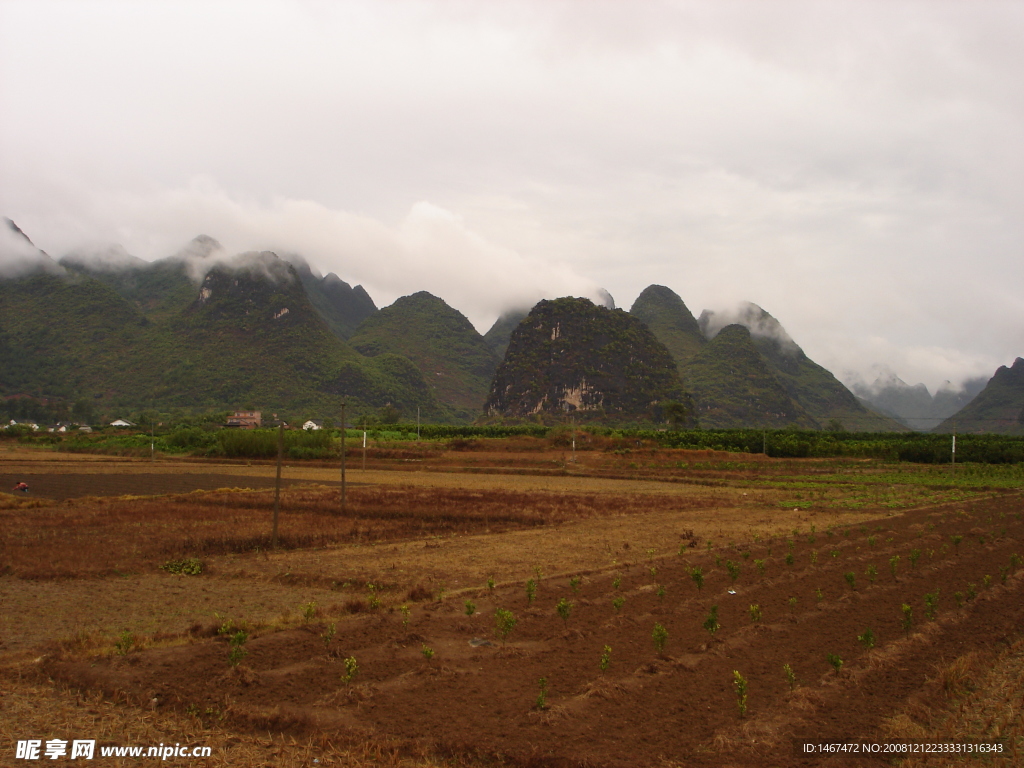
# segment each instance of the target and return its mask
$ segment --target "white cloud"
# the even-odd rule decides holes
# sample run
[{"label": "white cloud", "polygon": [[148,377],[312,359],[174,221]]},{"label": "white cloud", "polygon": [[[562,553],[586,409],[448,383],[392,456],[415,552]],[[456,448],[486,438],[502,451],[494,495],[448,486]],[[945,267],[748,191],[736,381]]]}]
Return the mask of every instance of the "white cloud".
[{"label": "white cloud", "polygon": [[934,384],[1005,364],[1024,351],[1024,263],[1019,244],[1024,241],[1024,79],[1024,6],[1018,3],[677,1],[541,0],[488,4],[456,0],[219,3],[0,2],[0,207],[52,253],[113,241],[146,258],[168,254],[200,231],[218,238],[231,250],[266,248],[303,252],[315,265],[366,285],[378,303],[421,288],[441,296],[483,326],[507,302],[605,287],[625,306],[650,282],[672,286],[695,312],[750,299],[774,314],[809,355],[839,371],[887,364],[906,380]]}]

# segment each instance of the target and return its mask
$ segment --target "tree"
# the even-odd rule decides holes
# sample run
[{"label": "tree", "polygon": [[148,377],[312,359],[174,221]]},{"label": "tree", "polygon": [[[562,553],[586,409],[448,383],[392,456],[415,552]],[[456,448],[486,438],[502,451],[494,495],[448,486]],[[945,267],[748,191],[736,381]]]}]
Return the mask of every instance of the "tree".
[{"label": "tree", "polygon": [[685,404],[677,402],[667,402],[663,408],[663,413],[673,429],[677,430],[685,427],[690,418],[690,408]]}]

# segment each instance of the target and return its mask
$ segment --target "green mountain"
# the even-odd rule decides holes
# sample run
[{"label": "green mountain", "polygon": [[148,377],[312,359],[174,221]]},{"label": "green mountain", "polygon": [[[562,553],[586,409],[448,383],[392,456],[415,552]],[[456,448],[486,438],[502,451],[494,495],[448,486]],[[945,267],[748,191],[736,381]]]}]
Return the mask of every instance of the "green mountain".
[{"label": "green mountain", "polygon": [[501,314],[489,330],[484,334],[483,338],[499,360],[503,358],[507,349],[512,333],[522,320],[530,314],[528,309],[508,310]]},{"label": "green mountain", "polygon": [[776,428],[794,427],[816,430],[820,425],[789,393],[754,343],[749,330],[744,325],[732,324],[722,329],[686,366],[684,376],[693,398],[698,422],[702,428]]},{"label": "green mountain", "polygon": [[0,395],[26,394],[41,398],[72,400],[88,398],[100,412],[151,407],[217,410],[251,407],[280,412],[336,413],[345,398],[355,410],[392,404],[407,412],[419,406],[425,418],[450,419],[452,414],[437,402],[419,370],[408,359],[389,353],[366,359],[332,333],[312,303],[294,269],[271,253],[247,254],[210,264],[200,286],[189,279],[195,253],[147,265],[124,259],[117,262],[68,258],[66,270],[38,251],[32,269],[16,277],[0,278]]},{"label": "green mountain", "polygon": [[498,358],[466,317],[439,298],[422,291],[402,298],[366,318],[349,341],[356,350],[372,358],[387,353],[402,355],[413,361],[423,373],[437,399],[469,420],[478,416],[486,398]]},{"label": "green mountain", "polygon": [[962,409],[932,431],[941,433],[981,433],[985,432],[1018,435],[1024,434],[1024,359],[1017,357],[1011,367],[1002,366],[998,369],[982,391]]},{"label": "green mountain", "polygon": [[706,339],[694,317],[681,298],[669,288],[658,285],[651,285],[640,294],[629,311],[635,317],[645,323],[658,339],[668,348],[680,371],[699,353],[706,343]]},{"label": "green mountain", "polygon": [[[749,331],[752,342],[763,358],[769,369],[791,398],[822,428],[837,424],[847,431],[906,431],[906,426],[868,408],[830,372],[810,359],[788,334],[777,319],[757,305],[748,302],[741,305],[737,312],[722,317],[706,310],[702,313],[698,324],[707,338],[714,338],[726,321],[744,326]],[[689,381],[684,370],[684,381]]]},{"label": "green mountain", "polygon": [[333,273],[323,276],[314,272],[306,261],[301,256],[289,255],[286,259],[294,268],[313,305],[333,333],[342,339],[348,340],[364,320],[376,312],[377,308],[372,299],[361,285],[352,287]]},{"label": "green mountain", "polygon": [[586,420],[610,423],[629,421],[664,421],[663,409],[671,402],[688,403],[669,351],[643,323],[625,312],[597,306],[587,299],[565,298],[539,302],[513,332],[503,363],[498,366],[485,407],[488,416],[519,419],[534,416],[556,422],[569,413]]},{"label": "green mountain", "polygon": [[[189,276],[188,263],[185,258],[176,256],[150,263],[115,248],[99,253],[73,253],[61,258],[59,264],[71,272],[92,278],[106,285],[134,306],[149,319],[159,322],[179,313],[195,298],[196,285]],[[199,236],[189,246],[214,244],[219,250],[219,245],[210,238]]]}]

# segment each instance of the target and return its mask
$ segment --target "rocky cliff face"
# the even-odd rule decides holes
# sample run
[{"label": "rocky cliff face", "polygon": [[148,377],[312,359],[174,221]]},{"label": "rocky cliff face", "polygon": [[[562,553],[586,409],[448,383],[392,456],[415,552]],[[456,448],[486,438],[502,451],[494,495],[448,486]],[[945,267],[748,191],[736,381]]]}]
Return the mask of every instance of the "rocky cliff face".
[{"label": "rocky cliff face", "polygon": [[670,354],[645,325],[627,313],[598,306],[585,299],[564,298],[539,302],[513,333],[504,360],[496,372],[484,410],[490,416],[521,418],[538,415],[555,421],[571,414],[578,419],[598,421],[662,421],[665,404],[687,400]]}]

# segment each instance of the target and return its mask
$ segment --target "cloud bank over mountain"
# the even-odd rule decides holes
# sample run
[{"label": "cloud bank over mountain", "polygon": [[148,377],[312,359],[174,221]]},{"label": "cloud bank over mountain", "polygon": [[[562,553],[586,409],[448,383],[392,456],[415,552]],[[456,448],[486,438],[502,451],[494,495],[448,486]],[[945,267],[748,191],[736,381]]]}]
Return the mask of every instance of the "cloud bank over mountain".
[{"label": "cloud bank over mountain", "polygon": [[230,253],[262,249],[299,251],[321,270],[364,285],[380,304],[421,288],[442,297],[483,327],[503,308],[559,294],[591,295],[601,285],[626,307],[649,283],[668,285],[691,306],[723,309],[748,299],[775,315],[813,359],[870,380],[872,364],[886,364],[905,380],[929,385],[991,373],[1024,350],[1024,258],[1024,158],[1023,5],[1010,3],[643,2],[544,0],[491,4],[423,0],[190,4],[40,3],[0,2],[0,213],[17,221],[52,256],[119,243],[130,254],[148,259],[165,256],[202,231],[221,241]]}]

